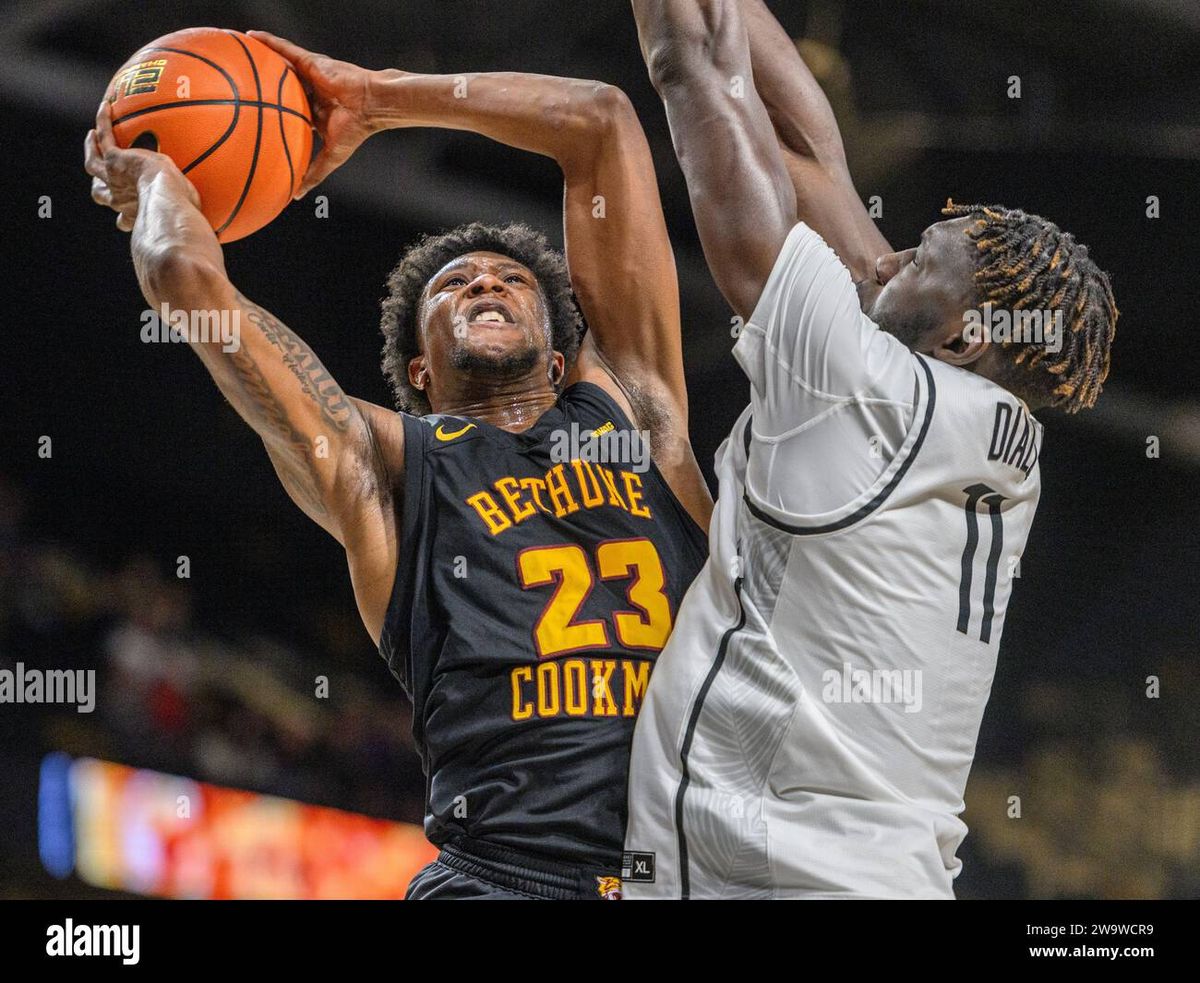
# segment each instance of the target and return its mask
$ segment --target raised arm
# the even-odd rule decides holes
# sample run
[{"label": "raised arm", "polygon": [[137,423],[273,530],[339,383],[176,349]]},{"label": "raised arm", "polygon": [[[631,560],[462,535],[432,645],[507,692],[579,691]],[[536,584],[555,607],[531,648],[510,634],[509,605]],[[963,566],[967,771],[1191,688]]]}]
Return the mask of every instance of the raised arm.
[{"label": "raised arm", "polygon": [[198,208],[195,190],[167,156],[142,150],[120,150],[113,142],[109,104],[104,102],[97,116],[96,129],[88,134],[85,168],[93,177],[93,198],[119,212],[118,227],[131,232],[131,248],[136,274],[146,301],[157,311],[228,313],[233,338],[220,339],[192,333],[187,339],[226,398],[263,441],[285,489],[298,506],[346,547],[360,612],[373,638],[378,640],[397,563],[397,538],[390,499],[403,470],[402,425],[395,415],[347,397],[304,341],[267,311],[240,293],[228,279],[219,242]]},{"label": "raised arm", "polygon": [[748,39],[737,0],[633,0],[643,55],[654,85],[664,102],[677,156],[683,170],[706,259],[717,285],[736,312],[746,318],[752,313],[781,248],[796,219],[795,194],[770,117],[754,86]]},{"label": "raised arm", "polygon": [[563,172],[565,244],[572,283],[596,350],[616,376],[638,390],[652,384],[686,414],[676,269],[659,198],[652,160],[641,126],[627,98],[618,88],[598,82],[516,73],[483,73],[454,76],[419,75],[390,70],[372,74],[368,118],[376,128],[427,126],[467,130],[554,159]]},{"label": "raised arm", "polygon": [[314,93],[325,144],[301,186],[308,190],[346,160],[362,141],[380,130],[418,126],[464,130],[556,160],[564,177],[564,234],[569,272],[588,330],[569,381],[583,378],[608,390],[640,428],[650,431],[653,456],[675,492],[701,524],[707,523],[709,497],[689,443],[676,268],[659,197],[652,159],[642,128],[628,99],[618,88],[599,82],[520,73],[415,74],[397,70],[370,71],[305,50],[273,35],[252,32],[289,60]]},{"label": "raised arm", "polygon": [[893,251],[869,214],[853,184],[836,118],[825,94],[802,59],[795,45],[762,0],[739,0],[747,31],[756,88],[775,128],[796,195],[797,217],[819,233],[849,268],[855,281],[875,276],[875,258]]}]

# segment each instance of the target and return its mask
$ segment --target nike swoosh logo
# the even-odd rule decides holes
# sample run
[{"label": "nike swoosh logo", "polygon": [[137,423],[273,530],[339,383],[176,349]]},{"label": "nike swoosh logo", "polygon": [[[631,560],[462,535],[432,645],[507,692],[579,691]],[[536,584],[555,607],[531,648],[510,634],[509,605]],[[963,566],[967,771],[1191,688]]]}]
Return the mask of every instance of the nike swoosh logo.
[{"label": "nike swoosh logo", "polygon": [[444,424],[439,424],[435,431],[435,435],[437,439],[444,442],[452,440],[462,435],[476,426],[472,423],[468,423],[458,430],[448,433],[444,431]]}]

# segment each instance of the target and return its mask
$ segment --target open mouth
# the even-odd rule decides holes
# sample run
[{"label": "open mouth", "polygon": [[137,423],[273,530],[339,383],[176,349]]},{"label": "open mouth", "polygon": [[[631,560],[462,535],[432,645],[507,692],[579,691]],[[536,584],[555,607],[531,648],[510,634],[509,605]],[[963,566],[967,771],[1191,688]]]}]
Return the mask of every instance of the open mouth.
[{"label": "open mouth", "polygon": [[514,323],[514,319],[507,305],[500,301],[493,299],[478,300],[469,306],[466,313],[467,323],[472,323],[510,325]]}]

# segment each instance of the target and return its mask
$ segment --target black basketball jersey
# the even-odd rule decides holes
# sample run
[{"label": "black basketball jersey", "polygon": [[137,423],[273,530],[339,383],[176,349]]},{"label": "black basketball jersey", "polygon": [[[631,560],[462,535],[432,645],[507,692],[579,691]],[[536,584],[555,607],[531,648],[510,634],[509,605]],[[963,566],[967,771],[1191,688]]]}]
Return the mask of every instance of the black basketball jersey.
[{"label": "black basketball jersey", "polygon": [[379,649],[414,704],[413,733],[427,776],[425,833],[435,845],[464,836],[568,863],[619,867],[626,816],[627,775],[633,727],[657,655],[667,638],[683,595],[707,558],[706,534],[685,511],[647,455],[643,467],[598,448],[619,451],[632,426],[614,400],[594,383],[577,382],[525,433],[510,433],[477,419],[446,416],[405,417],[405,470],[399,566]]}]

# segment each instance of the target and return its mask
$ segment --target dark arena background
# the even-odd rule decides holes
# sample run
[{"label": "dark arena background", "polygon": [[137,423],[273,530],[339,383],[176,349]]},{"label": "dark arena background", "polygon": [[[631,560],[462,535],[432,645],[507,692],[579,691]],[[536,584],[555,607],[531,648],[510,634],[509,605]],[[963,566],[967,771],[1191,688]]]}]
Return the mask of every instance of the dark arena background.
[{"label": "dark arena background", "polygon": [[[630,94],[651,142],[680,273],[693,442],[712,485],[711,457],[747,400],[747,384],[731,357],[730,312],[708,276],[661,105],[648,81],[627,2],[385,2],[381,0],[137,3],[91,1],[0,4],[0,96],[5,196],[0,467],[0,667],[96,669],[95,712],[45,705],[0,705],[0,896],[13,899],[196,898],[396,898],[433,852],[420,832],[425,782],[412,744],[410,707],[358,620],[342,550],[288,501],[254,433],[237,418],[186,345],[146,345],[127,235],[90,199],[81,148],[108,79],[141,43],[184,26],[261,28],[358,65],[443,73],[508,70],[604,79]],[[1200,421],[1195,224],[1200,175],[1200,7],[1191,0],[1103,0],[1057,4],[947,0],[771,3],[804,52],[838,112],[856,185],[896,247],[911,245],[947,200],[999,202],[1048,216],[1075,234],[1110,275],[1121,312],[1110,379],[1097,409],[1074,416],[1046,412],[1042,503],[1022,565],[967,793],[960,899],[1168,899],[1200,896],[1200,496]],[[463,133],[414,129],[378,135],[325,183],[261,231],[224,249],[231,280],[304,336],[348,393],[390,406],[380,367],[379,305],[388,272],[417,235],[473,220],[526,220],[561,245],[561,180],[553,162]],[[168,831],[181,794],[203,812],[200,835],[181,843]]]}]

